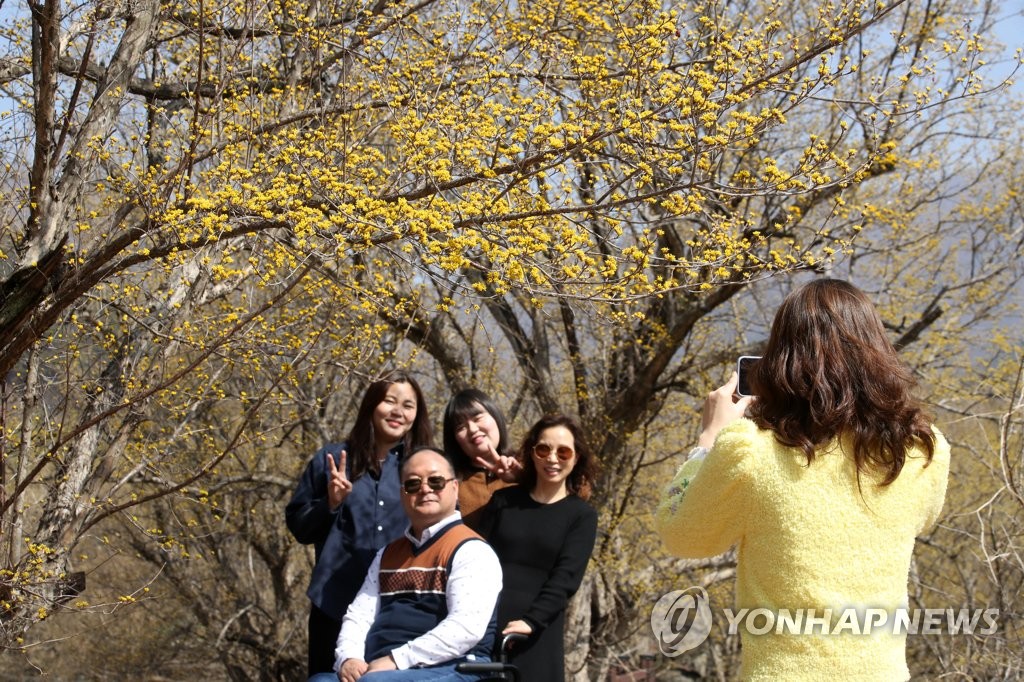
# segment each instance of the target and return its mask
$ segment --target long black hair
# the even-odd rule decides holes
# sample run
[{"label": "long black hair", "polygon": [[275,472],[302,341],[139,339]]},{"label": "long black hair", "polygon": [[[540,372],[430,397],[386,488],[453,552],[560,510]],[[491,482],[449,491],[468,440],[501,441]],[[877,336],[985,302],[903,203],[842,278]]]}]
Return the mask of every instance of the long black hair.
[{"label": "long black hair", "polygon": [[432,444],[433,433],[427,407],[422,390],[411,374],[402,370],[394,370],[369,385],[362,398],[355,422],[347,437],[347,453],[350,471],[349,478],[354,481],[368,471],[378,475],[381,467],[376,454],[376,435],[373,423],[373,413],[377,406],[384,400],[391,385],[398,383],[406,383],[411,386],[416,396],[417,406],[415,419],[401,441],[403,451],[407,452],[418,446]]}]

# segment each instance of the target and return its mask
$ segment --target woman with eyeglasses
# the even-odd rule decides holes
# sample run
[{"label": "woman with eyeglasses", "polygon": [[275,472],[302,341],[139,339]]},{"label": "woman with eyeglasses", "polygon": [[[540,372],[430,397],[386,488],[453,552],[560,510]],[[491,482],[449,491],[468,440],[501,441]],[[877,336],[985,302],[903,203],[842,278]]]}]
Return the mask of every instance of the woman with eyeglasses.
[{"label": "woman with eyeglasses", "polygon": [[420,386],[408,373],[396,371],[371,384],[363,395],[355,422],[345,441],[327,445],[316,453],[306,467],[285,513],[288,528],[300,543],[315,545],[315,564],[307,593],[311,601],[309,621],[308,675],[333,671],[335,647],[344,614],[356,594],[377,551],[402,534],[408,522],[400,498],[399,463],[402,453],[431,442],[432,432],[426,404]]},{"label": "woman with eyeglasses", "polygon": [[491,398],[479,389],[465,389],[454,395],[447,404],[443,420],[443,437],[446,454],[452,459],[459,482],[459,509],[466,525],[474,529],[478,528],[482,510],[495,491],[514,484],[521,467],[519,462],[511,453],[505,417]]},{"label": "woman with eyeglasses", "polygon": [[483,512],[480,531],[495,550],[501,563],[504,583],[498,606],[498,625],[503,634],[518,633],[526,635],[528,640],[515,644],[509,659],[519,668],[521,679],[533,682],[561,682],[564,678],[564,622],[566,605],[580,586],[596,540],[597,512],[587,501],[595,474],[595,464],[578,420],[565,415],[549,415],[539,420],[526,435],[520,453],[523,469],[519,485],[496,491]]},{"label": "woman with eyeglasses", "polygon": [[[883,682],[910,679],[905,655],[906,629],[894,628],[893,619],[908,606],[908,576],[916,537],[929,532],[940,516],[947,484],[950,450],[912,395],[913,378],[889,340],[879,314],[864,293],[844,280],[824,279],[812,281],[787,296],[775,316],[764,352],[750,373],[753,398],[735,396],[737,374],[706,398],[700,440],[664,494],[656,516],[656,529],[670,552],[684,558],[707,558],[736,547],[736,608],[740,610],[811,614],[803,626],[756,633],[740,624],[742,680],[869,680]],[[864,619],[872,610],[885,620]]]}]

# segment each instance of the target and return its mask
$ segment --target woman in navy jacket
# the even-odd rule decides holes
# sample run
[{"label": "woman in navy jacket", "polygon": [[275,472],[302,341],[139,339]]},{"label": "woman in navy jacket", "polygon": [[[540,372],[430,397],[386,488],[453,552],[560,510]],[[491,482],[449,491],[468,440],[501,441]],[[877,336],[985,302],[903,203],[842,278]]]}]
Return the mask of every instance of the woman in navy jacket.
[{"label": "woman in navy jacket", "polygon": [[285,513],[288,528],[299,542],[314,545],[316,561],[307,593],[311,601],[308,654],[309,675],[333,670],[335,645],[345,611],[355,596],[377,551],[403,532],[407,523],[400,499],[399,460],[403,452],[431,442],[432,432],[423,393],[417,382],[405,372],[394,372],[370,385],[363,396],[355,423],[344,442],[327,445],[316,453],[305,469]]}]

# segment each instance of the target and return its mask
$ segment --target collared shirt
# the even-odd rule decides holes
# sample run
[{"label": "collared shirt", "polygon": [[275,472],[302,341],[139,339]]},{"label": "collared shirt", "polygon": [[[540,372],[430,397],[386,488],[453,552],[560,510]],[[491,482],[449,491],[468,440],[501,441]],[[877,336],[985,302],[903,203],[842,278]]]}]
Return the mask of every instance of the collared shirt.
[{"label": "collared shirt", "polygon": [[380,475],[376,477],[368,472],[353,482],[351,491],[336,510],[330,511],[327,494],[329,474],[326,461],[328,451],[339,464],[339,455],[346,443],[329,445],[317,452],[307,466],[286,509],[287,525],[297,540],[305,544],[314,544],[316,561],[307,594],[314,605],[340,622],[363,580],[376,552],[400,535],[408,520],[402,507],[398,465],[402,450],[400,445],[392,450],[381,465]]},{"label": "collared shirt", "polygon": [[[391,651],[391,655],[399,669],[436,665],[462,657],[483,637],[492,618],[502,583],[500,563],[487,542],[473,540],[463,544],[454,555],[446,588],[448,615],[432,630]],[[336,651],[336,669],[349,658],[364,660],[366,638],[376,615],[380,598],[379,573],[382,550],[376,554],[361,588],[345,615]],[[461,519],[461,514],[457,511],[424,530],[420,538],[416,538],[408,528],[405,535],[416,547],[420,547],[449,525]]]}]

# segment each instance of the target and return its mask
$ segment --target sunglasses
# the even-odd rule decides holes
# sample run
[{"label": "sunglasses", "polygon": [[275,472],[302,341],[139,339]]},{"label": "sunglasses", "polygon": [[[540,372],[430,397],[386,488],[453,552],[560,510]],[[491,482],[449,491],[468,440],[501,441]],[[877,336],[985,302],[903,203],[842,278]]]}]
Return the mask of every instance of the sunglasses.
[{"label": "sunglasses", "polygon": [[409,478],[402,482],[402,487],[405,493],[409,495],[415,495],[421,491],[424,480],[431,491],[435,492],[439,492],[445,488],[447,484],[456,479],[452,478],[447,478],[441,475],[432,475],[425,479],[418,477]]},{"label": "sunglasses", "polygon": [[548,459],[553,452],[560,461],[569,461],[575,454],[573,449],[568,446],[559,446],[553,449],[550,445],[544,444],[536,444],[533,448],[533,455],[540,459]]}]

